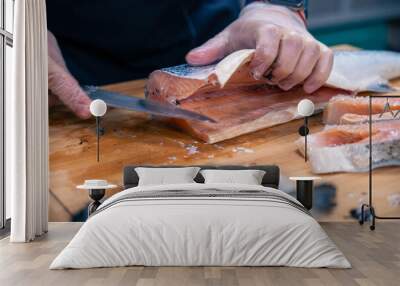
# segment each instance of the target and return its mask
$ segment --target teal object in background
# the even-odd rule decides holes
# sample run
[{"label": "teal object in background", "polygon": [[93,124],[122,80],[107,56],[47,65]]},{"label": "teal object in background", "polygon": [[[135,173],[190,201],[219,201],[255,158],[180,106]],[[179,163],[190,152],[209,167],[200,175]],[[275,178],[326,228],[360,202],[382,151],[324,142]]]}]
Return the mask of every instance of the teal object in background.
[{"label": "teal object in background", "polygon": [[382,50],[389,48],[389,25],[385,22],[371,22],[341,25],[334,27],[311,29],[311,33],[320,41],[329,46],[341,44],[349,44],[364,49]]}]

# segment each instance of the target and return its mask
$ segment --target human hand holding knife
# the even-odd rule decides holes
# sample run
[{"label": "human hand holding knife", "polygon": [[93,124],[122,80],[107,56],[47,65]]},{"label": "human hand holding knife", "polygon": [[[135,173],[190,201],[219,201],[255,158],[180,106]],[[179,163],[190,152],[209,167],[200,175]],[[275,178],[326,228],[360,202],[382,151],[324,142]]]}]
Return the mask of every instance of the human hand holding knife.
[{"label": "human hand holding knife", "polygon": [[205,121],[215,123],[216,121],[211,118],[201,114],[187,110],[182,109],[178,107],[161,103],[154,101],[136,97],[124,95],[120,93],[104,90],[98,87],[92,86],[86,86],[83,88],[88,95],[90,99],[94,100],[99,99],[103,100],[108,106],[118,108],[126,109],[136,111],[149,113],[155,115],[168,117],[177,118],[200,121]]}]

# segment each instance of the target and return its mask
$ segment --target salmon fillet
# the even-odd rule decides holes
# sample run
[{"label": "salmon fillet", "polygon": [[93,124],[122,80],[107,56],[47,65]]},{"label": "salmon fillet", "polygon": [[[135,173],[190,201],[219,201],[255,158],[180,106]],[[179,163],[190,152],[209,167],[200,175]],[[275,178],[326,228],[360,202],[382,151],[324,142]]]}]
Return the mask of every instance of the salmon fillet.
[{"label": "salmon fillet", "polygon": [[[368,123],[369,121],[369,115],[362,115],[354,114],[348,113],[350,114],[344,114],[340,119],[340,124],[355,124]],[[375,114],[371,116],[372,122],[390,120],[392,120],[396,118],[400,119],[400,110],[398,110],[394,112],[386,112],[378,114]]]},{"label": "salmon fillet", "polygon": [[253,50],[241,50],[227,57],[216,65],[201,67],[193,67],[185,65],[155,71],[150,75],[146,89],[146,97],[153,100],[176,105],[184,109],[197,112],[212,118],[217,123],[195,121],[180,119],[169,119],[170,122],[191,134],[195,137],[209,143],[214,143],[287,122],[299,118],[297,111],[297,105],[300,100],[308,98],[314,102],[316,112],[321,111],[330,99],[335,95],[346,92],[339,89],[325,87],[310,95],[306,94],[301,88],[296,88],[290,91],[283,91],[276,87],[268,85],[265,80],[254,80],[250,74],[249,64],[253,54]]},{"label": "salmon fillet", "polygon": [[[310,162],[313,172],[318,173],[347,172],[363,172],[368,170],[369,166],[369,124],[359,124],[355,125],[348,125],[328,126],[322,131],[308,136],[308,152]],[[373,168],[388,166],[400,166],[400,120],[391,120],[389,121],[380,121],[373,124],[372,131]],[[300,152],[304,153],[304,138],[295,141]]]},{"label": "salmon fillet", "polygon": [[[339,124],[342,122],[351,121],[355,119],[363,120],[362,117],[354,118],[349,114],[365,116],[369,115],[369,98],[361,96],[334,96],[328,103],[324,111],[324,123],[329,124]],[[392,98],[388,99],[384,98],[372,98],[372,114],[379,114],[385,111],[385,106],[389,102],[391,110],[395,112],[400,110],[400,98]]]},{"label": "salmon fillet", "polygon": [[[328,101],[336,95],[343,95],[331,100],[325,112],[325,121],[329,124],[339,124],[342,116],[346,114],[368,115],[368,104],[367,99],[347,96],[364,91],[384,92],[395,91],[387,80],[400,76],[400,54],[395,52],[377,51],[335,51],[333,69],[324,87],[310,95],[306,94],[299,88],[286,92],[268,85],[266,79],[256,80],[251,76],[249,66],[255,50],[249,49],[234,52],[215,65],[196,67],[185,65],[154,71],[149,78],[145,95],[150,99],[180,106],[182,108],[201,113],[214,119],[218,123],[209,123],[178,119],[169,120],[176,126],[209,143],[214,143],[265,128],[288,122],[299,117],[296,110],[298,102],[305,98],[309,98],[316,104],[316,113],[326,106]],[[385,101],[374,103],[373,112],[378,114],[384,110]],[[400,104],[396,103],[395,108],[400,109]]]}]

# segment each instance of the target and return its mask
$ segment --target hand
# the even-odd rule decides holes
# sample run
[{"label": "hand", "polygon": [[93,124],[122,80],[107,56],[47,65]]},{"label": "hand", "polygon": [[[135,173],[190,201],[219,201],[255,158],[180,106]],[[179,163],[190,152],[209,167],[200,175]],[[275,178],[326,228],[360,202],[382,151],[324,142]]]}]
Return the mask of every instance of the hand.
[{"label": "hand", "polygon": [[82,89],[77,81],[69,72],[63,58],[56,39],[52,33],[48,30],[48,77],[49,99],[49,105],[51,106],[60,101],[66,105],[70,109],[80,118],[85,119],[90,117],[90,112],[89,108],[91,101],[90,99]]},{"label": "hand", "polygon": [[299,84],[303,84],[303,89],[308,93],[312,93],[322,86],[328,78],[333,65],[333,52],[323,44],[317,41],[307,30],[300,16],[296,13],[285,7],[261,3],[253,3],[244,8],[240,17],[220,33],[201,46],[189,52],[186,59],[189,64],[196,65],[205,65],[216,61],[237,50],[249,48],[255,48],[255,54],[250,65],[252,74],[255,79],[266,78],[270,84],[278,85],[282,90],[288,90]]}]

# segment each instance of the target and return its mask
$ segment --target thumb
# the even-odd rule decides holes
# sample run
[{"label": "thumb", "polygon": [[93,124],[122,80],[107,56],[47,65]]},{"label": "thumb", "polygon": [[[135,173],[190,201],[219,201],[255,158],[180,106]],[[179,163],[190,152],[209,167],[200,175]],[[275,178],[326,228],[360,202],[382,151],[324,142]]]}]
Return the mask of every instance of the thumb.
[{"label": "thumb", "polygon": [[48,59],[49,63],[48,74],[48,83],[50,92],[55,95],[70,109],[80,118],[85,119],[90,117],[90,112],[89,108],[91,101],[87,95],[82,89],[79,84],[73,76],[66,70],[49,57]]},{"label": "thumb", "polygon": [[223,58],[225,55],[229,53],[228,42],[229,44],[228,37],[228,32],[224,31],[214,37],[202,45],[190,51],[186,56],[186,60],[189,64],[194,65],[205,65],[210,64],[218,60]]}]

